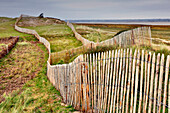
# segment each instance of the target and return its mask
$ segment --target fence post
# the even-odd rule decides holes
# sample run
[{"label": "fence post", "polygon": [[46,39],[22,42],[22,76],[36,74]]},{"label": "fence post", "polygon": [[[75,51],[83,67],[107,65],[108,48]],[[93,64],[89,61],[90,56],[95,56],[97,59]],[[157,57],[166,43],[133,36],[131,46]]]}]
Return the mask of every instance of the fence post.
[{"label": "fence post", "polygon": [[123,55],[123,50],[121,49],[120,63],[119,65],[120,65],[119,69],[118,78],[118,82],[116,86],[117,86],[117,104],[116,102],[117,108],[116,109],[118,113],[119,107],[119,94],[120,84],[122,72],[122,61],[123,57],[122,59]]},{"label": "fence post", "polygon": [[[158,80],[159,68],[160,56],[160,52],[157,56],[156,70],[155,77],[155,83],[154,87],[155,85],[154,90],[154,98],[158,97],[157,96],[157,86]],[[155,113],[156,111],[156,99],[154,99],[153,108],[153,112]]]},{"label": "fence post", "polygon": [[97,54],[96,52],[95,57],[95,70],[94,83],[95,88],[94,91],[95,91],[94,95],[96,100],[95,101],[95,106],[97,108],[95,108],[97,112],[98,110],[97,107],[98,109],[97,104],[98,97],[97,94],[97,87],[98,89],[97,84],[98,86],[97,81],[97,77],[98,75],[97,70],[98,72],[97,63],[97,57],[98,59]]},{"label": "fence post", "polygon": [[133,30],[130,32],[132,32],[131,37],[132,37],[133,45],[135,44],[134,35]]},{"label": "fence post", "polygon": [[148,57],[148,61],[147,74],[147,84],[146,89],[147,87],[146,92],[146,99],[145,102],[146,100],[145,104],[146,103],[144,108],[144,112],[146,112],[148,100],[149,92],[149,86],[150,76],[150,72],[151,58],[151,53],[150,51]]},{"label": "fence post", "polygon": [[125,60],[126,58],[126,64],[125,77],[125,83],[124,87],[125,85],[124,90],[123,97],[122,108],[123,106],[122,111],[124,113],[125,106],[124,108],[125,100],[125,96],[127,88],[126,87],[127,80],[128,70],[128,66],[129,52],[129,47],[127,50],[126,56]]},{"label": "fence post", "polygon": [[102,82],[101,80],[102,84],[102,92],[101,105],[101,109],[103,109],[104,103],[104,79],[105,75],[104,77],[105,71],[105,66],[106,62],[105,64],[106,59],[105,61],[106,55],[104,51],[102,55],[103,65],[102,63],[103,67],[102,72],[102,77],[101,75],[102,79],[101,77]]},{"label": "fence post", "polygon": [[[152,67],[151,74],[150,87],[150,92],[149,96],[152,97],[153,89],[153,82],[154,78],[155,64],[155,53],[153,54],[152,63]],[[149,113],[151,113],[152,104],[152,100],[150,98],[149,100]]]},{"label": "fence post", "polygon": [[138,80],[139,76],[138,78],[139,74],[139,70],[140,60],[140,52],[138,49],[137,61],[136,68],[135,81],[135,96],[134,94],[135,98],[134,96],[134,102],[133,113],[136,113],[136,108],[137,100],[137,96],[138,84]]},{"label": "fence post", "polygon": [[150,47],[152,43],[151,30],[151,28],[150,27],[148,28],[149,32],[148,30],[149,34],[150,42]]},{"label": "fence post", "polygon": [[113,108],[113,100],[114,92],[115,78],[116,69],[117,55],[117,49],[115,52],[114,61],[114,65],[113,78],[112,89],[111,100],[110,113],[112,112]]},{"label": "fence post", "polygon": [[141,109],[142,99],[142,91],[143,87],[142,89],[143,85],[143,73],[144,59],[144,50],[142,50],[142,54],[141,59],[142,57],[141,62],[141,66],[140,79],[140,93],[139,102],[138,113],[140,113]]},{"label": "fence post", "polygon": [[102,51],[101,57],[100,61],[101,59],[101,92],[100,99],[101,97],[100,106],[101,111],[102,110],[103,102],[103,96],[104,82],[104,64],[105,60],[104,59],[105,55],[104,57],[105,53],[103,52]]},{"label": "fence post", "polygon": [[106,110],[106,102],[107,98],[106,100],[107,96],[107,86],[108,88],[107,80],[108,76],[107,78],[108,74],[108,64],[109,66],[108,59],[109,59],[108,56],[110,57],[110,52],[108,50],[106,53],[106,60],[105,58],[106,62],[106,69],[104,70],[106,70],[104,78],[104,85],[105,83],[104,92],[104,99],[103,103],[104,101],[104,105],[103,108],[105,112]]},{"label": "fence post", "polygon": [[100,60],[101,53],[99,51],[98,56],[98,68],[99,72],[98,70],[99,75],[98,73],[98,109],[100,109],[101,100],[100,96],[101,92],[101,85],[100,86],[99,84],[101,84],[101,67],[100,69],[101,64],[100,66],[101,62],[101,58]]},{"label": "fence post", "polygon": [[143,105],[143,112],[146,112],[144,109],[146,103],[145,98],[146,100],[146,91],[147,77],[147,71],[148,67],[147,69],[148,63],[148,54],[146,50],[145,57],[145,70],[144,74],[145,72],[144,79],[145,77],[144,84],[144,92]]},{"label": "fence post", "polygon": [[120,103],[119,107],[119,111],[120,113],[122,109],[122,105],[123,91],[124,82],[125,72],[125,66],[126,66],[125,62],[126,50],[124,48],[123,57],[123,61],[122,74],[121,82],[120,89],[121,87],[120,92],[121,90],[120,95],[121,93],[120,98],[120,100],[119,105]]},{"label": "fence post", "polygon": [[[111,92],[111,84],[112,86],[111,82],[112,84],[113,73],[112,75],[113,71],[113,65],[114,65],[113,61],[114,55],[114,50],[112,50],[111,61],[111,71],[110,75],[109,88],[109,93],[108,102],[107,106],[108,104],[107,111],[108,113],[109,111],[110,107],[110,103],[111,97],[110,99],[111,94],[110,96]],[[100,83],[100,82],[99,81],[99,83]]]},{"label": "fence post", "polygon": [[90,73],[91,79],[90,77],[91,81],[91,95],[92,107],[92,111],[93,113],[94,103],[94,99],[93,96],[94,98],[93,93],[94,92],[93,88],[94,90],[93,86],[94,88],[93,83],[93,65],[92,61],[93,63],[92,56],[93,58],[92,53],[90,53],[90,69],[91,75]]},{"label": "fence post", "polygon": [[[76,76],[77,80],[77,91],[78,89],[77,93],[77,97],[76,98],[78,97],[77,102],[77,108],[80,110],[81,101],[82,97],[82,85],[81,78],[82,80],[81,75],[82,75],[81,70],[82,72],[81,67],[81,61],[83,61],[79,58],[78,57],[78,61],[77,70],[78,68],[77,73],[77,78]],[[83,107],[85,105],[82,105],[82,109]]]},{"label": "fence post", "polygon": [[[168,81],[169,68],[170,56],[169,54],[167,57],[167,58],[165,70],[165,77],[164,86],[164,90],[163,103],[163,113],[165,113],[165,108],[167,96],[167,89],[168,83],[167,85]],[[170,107],[170,105],[168,105],[169,107]],[[170,94],[169,93],[169,95],[170,95]],[[169,109],[170,109],[170,108],[169,108]]]},{"label": "fence post", "polygon": [[106,84],[106,90],[105,101],[105,105],[104,109],[106,110],[107,102],[108,93],[109,83],[108,84],[109,80],[110,76],[109,78],[110,68],[110,60],[111,56],[110,58],[111,52],[110,50],[108,54],[109,54],[109,55],[108,59],[105,60],[108,60],[108,67],[106,75],[107,74],[106,78],[107,76],[106,81],[107,79]]},{"label": "fence post", "polygon": [[117,88],[117,83],[118,79],[117,81],[118,76],[119,62],[120,57],[119,59],[120,51],[119,49],[118,51],[117,63],[116,70],[116,76],[115,74],[116,79],[114,87],[114,91],[113,89],[115,95],[114,95],[113,108],[113,112],[115,112],[115,108],[116,104],[115,105],[116,100],[116,96]]},{"label": "fence post", "polygon": [[131,77],[131,75],[132,71],[131,73],[132,69],[132,49],[130,49],[130,53],[129,62],[129,70],[128,77],[127,90],[126,103],[126,113],[128,112],[129,104],[129,97],[130,85],[131,81],[130,83]]},{"label": "fence post", "polygon": [[161,107],[161,99],[162,85],[163,75],[164,61],[164,54],[162,54],[161,59],[160,71],[159,80],[158,94],[158,101],[157,112],[160,113]]},{"label": "fence post", "polygon": [[86,79],[87,83],[87,88],[86,86],[87,95],[87,112],[89,112],[90,108],[90,102],[91,104],[90,97],[91,92],[90,89],[90,81],[89,68],[90,70],[89,63],[89,57],[87,53],[86,59],[87,57],[86,61],[87,65],[86,66],[87,76],[86,77],[87,81]]},{"label": "fence post", "polygon": [[81,85],[82,89],[82,110],[83,112],[87,112],[86,106],[87,108],[86,104],[87,100],[86,102],[86,82],[85,78],[86,74],[85,75],[86,72],[85,67],[85,63],[81,63],[81,69],[82,73],[81,71],[82,75],[82,87]]},{"label": "fence post", "polygon": [[134,84],[134,77],[135,71],[136,57],[137,51],[136,49],[133,57],[133,62],[132,71],[132,75],[131,88],[131,96],[130,109],[130,113],[132,113],[133,107],[132,109],[133,105],[133,101],[134,95],[133,97],[134,88],[133,90]]}]

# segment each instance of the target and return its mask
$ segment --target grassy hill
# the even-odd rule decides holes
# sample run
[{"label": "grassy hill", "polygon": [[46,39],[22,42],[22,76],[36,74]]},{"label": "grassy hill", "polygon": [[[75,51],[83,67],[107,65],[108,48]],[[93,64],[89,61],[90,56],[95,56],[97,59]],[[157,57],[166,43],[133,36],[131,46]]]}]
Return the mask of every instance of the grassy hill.
[{"label": "grassy hill", "polygon": [[13,36],[26,37],[30,37],[31,35],[26,34],[17,32],[14,28],[14,23],[15,25],[16,18],[12,18],[0,17],[0,38],[8,37]]},{"label": "grassy hill", "polygon": [[[36,30],[40,36],[44,37],[45,38],[50,42],[51,46],[51,51],[53,52],[57,52],[73,48],[78,48],[76,47],[82,46],[82,43],[75,38],[73,33],[71,29],[65,24],[67,23],[58,22],[57,20],[57,22],[53,19],[49,19],[43,18],[45,19],[39,18],[34,18],[28,17],[30,18],[23,18],[18,24],[19,26],[24,27],[30,29]],[[30,25],[25,24],[26,22],[31,24],[28,24]],[[40,22],[37,22],[38,21]]]},{"label": "grassy hill", "polygon": [[67,112],[74,111],[74,109],[70,106],[66,105],[62,103],[62,98],[59,93],[55,88],[49,81],[46,75],[46,68],[48,56],[48,54],[47,50],[43,44],[39,43],[37,39],[31,35],[29,35],[22,33],[17,32],[13,27],[14,27],[15,19],[11,19],[9,18],[5,21],[4,22],[4,18],[0,18],[1,21],[3,19],[0,24],[0,37],[2,38],[12,36],[20,36],[19,41],[13,49],[4,58],[0,59],[0,109],[0,113],[15,112],[64,112],[62,111]]}]

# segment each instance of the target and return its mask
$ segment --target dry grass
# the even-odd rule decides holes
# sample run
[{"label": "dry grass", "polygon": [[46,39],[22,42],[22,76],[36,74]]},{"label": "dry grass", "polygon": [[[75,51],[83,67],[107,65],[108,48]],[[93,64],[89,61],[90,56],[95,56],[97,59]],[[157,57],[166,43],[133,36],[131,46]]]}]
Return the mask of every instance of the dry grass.
[{"label": "dry grass", "polygon": [[45,38],[50,42],[51,46],[51,51],[53,52],[57,52],[73,48],[78,48],[76,47],[82,46],[82,43],[75,38],[73,33],[72,31],[67,25],[63,24],[58,24],[54,25],[41,26],[31,27],[27,27],[27,28],[36,30],[39,34],[41,36]]},{"label": "dry grass", "polygon": [[121,27],[109,27],[102,25],[104,26],[87,26],[75,25],[76,31],[80,34],[85,38],[91,41],[97,42],[98,41],[100,42],[114,37],[115,35],[122,31],[128,30],[130,28],[128,27],[123,28]]}]

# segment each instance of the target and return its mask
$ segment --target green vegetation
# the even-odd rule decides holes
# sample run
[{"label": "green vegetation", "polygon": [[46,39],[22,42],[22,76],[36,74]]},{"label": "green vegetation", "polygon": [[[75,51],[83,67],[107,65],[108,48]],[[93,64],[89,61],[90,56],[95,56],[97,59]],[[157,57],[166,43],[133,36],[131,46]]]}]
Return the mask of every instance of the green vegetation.
[{"label": "green vegetation", "polygon": [[[16,86],[13,87],[14,92],[6,94],[3,94],[5,101],[1,102],[0,105],[0,112],[4,113],[9,112],[65,112],[74,111],[74,109],[70,106],[66,106],[61,103],[62,97],[61,99],[60,94],[55,88],[49,81],[47,78],[46,73],[46,62],[48,58],[48,54],[46,49],[44,45],[37,43],[34,44],[30,42],[25,39],[20,38],[20,41],[12,51],[5,57],[0,61],[1,70],[1,74],[0,78],[3,78],[3,83],[1,80],[1,86],[2,86],[0,91],[3,91],[3,89],[7,90],[8,87],[12,86],[12,84],[18,84],[18,87]],[[24,83],[24,80],[27,81],[25,85]],[[18,90],[15,90],[19,88],[20,87],[22,88]],[[29,41],[32,41],[36,39],[33,39]],[[31,80],[28,79],[28,78],[33,79]],[[27,79],[30,80],[28,82]],[[22,86],[21,84],[23,84],[23,87]]]},{"label": "green vegetation", "polygon": [[76,31],[80,34],[85,38],[91,41],[97,42],[98,40],[99,42],[112,38],[120,32],[122,31],[131,29],[131,27],[124,27],[124,28],[119,26],[109,27],[104,25],[102,26],[90,26],[86,25],[88,26],[75,25]]},{"label": "green vegetation", "polygon": [[14,29],[14,25],[16,20],[17,19],[7,18],[7,21],[5,17],[0,17],[0,38],[8,37],[12,36],[27,37],[32,36],[30,35],[18,32]]},{"label": "green vegetation", "polygon": [[72,48],[76,48],[83,45],[82,44],[82,43],[75,38],[73,33],[72,31],[67,25],[63,24],[57,24],[53,25],[40,26],[32,27],[27,27],[27,28],[36,30],[39,34],[41,36],[45,38],[50,42],[51,46],[51,52],[57,52],[70,49]]},{"label": "green vegetation", "polygon": [[163,39],[170,40],[170,27],[164,27],[166,26],[162,27],[152,27],[152,38],[158,38]]},{"label": "green vegetation", "polygon": [[[47,68],[46,67],[46,62],[48,58],[48,54],[46,49],[44,45],[38,43],[37,39],[30,35],[25,34],[15,31],[13,27],[14,27],[15,19],[6,19],[9,21],[0,21],[0,37],[18,36],[22,37],[16,46],[7,56],[0,60],[0,93],[5,97],[0,97],[6,100],[0,103],[0,112],[5,112],[3,113],[10,112],[69,112],[75,110],[70,106],[66,106],[61,103],[62,99],[59,92],[55,88],[49,81],[46,75]],[[47,39],[51,44],[51,51],[56,52],[78,47],[82,45],[81,41],[77,41],[72,32],[71,29],[64,24],[55,24],[51,25],[41,25],[33,27],[27,27],[27,28],[36,30],[41,36]],[[127,30],[132,28],[135,26],[117,26],[119,25],[111,26],[93,26],[83,27],[76,25],[77,31],[84,37],[90,40],[97,42],[97,40],[102,41],[111,38],[115,35],[123,31],[123,30]],[[152,37],[165,39],[169,39],[170,34],[169,33],[169,27],[166,31],[164,28],[157,29],[159,28],[153,28],[153,33]],[[144,46],[146,47],[141,47],[133,46],[132,49],[142,49],[153,52],[157,53],[161,53],[165,54],[165,58],[170,52],[170,51],[166,49],[159,50],[152,47]],[[82,53],[92,53],[105,51],[109,50],[122,49],[117,46],[108,46],[106,47],[98,47],[95,49],[85,51]],[[79,54],[74,53],[71,57],[61,58],[58,64],[68,63],[73,61]],[[13,92],[3,91],[10,88],[13,83],[19,85],[12,88]],[[7,94],[3,94],[3,92],[7,92]]]}]

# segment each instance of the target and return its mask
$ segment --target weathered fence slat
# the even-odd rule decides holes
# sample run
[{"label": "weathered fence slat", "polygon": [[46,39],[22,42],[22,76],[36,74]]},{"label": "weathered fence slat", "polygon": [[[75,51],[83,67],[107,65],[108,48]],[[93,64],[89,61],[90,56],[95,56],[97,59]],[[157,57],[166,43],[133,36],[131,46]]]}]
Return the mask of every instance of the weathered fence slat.
[{"label": "weathered fence slat", "polygon": [[160,71],[159,80],[158,93],[158,99],[157,112],[160,113],[161,107],[161,97],[162,87],[163,75],[164,61],[164,54],[162,54],[161,58]]},{"label": "weathered fence slat", "polygon": [[105,65],[106,61],[105,63],[106,60],[104,60],[106,57],[106,55],[104,51],[103,53],[103,67],[102,80],[102,95],[101,104],[101,108],[103,111],[104,101],[104,87],[105,89],[104,84],[105,84],[104,80],[105,74],[104,76],[105,72]]},{"label": "weathered fence slat", "polygon": [[111,60],[111,65],[110,76],[109,87],[109,91],[108,95],[109,94],[108,98],[108,102],[107,106],[108,104],[107,113],[108,113],[110,108],[110,101],[111,97],[110,99],[111,89],[111,84],[112,86],[111,82],[112,84],[113,72],[113,68],[114,62],[113,64],[114,54],[114,50],[112,51]]},{"label": "weathered fence slat", "polygon": [[132,49],[130,49],[130,53],[129,62],[129,70],[128,77],[127,90],[126,104],[126,113],[128,113],[128,112],[129,108],[128,110],[129,106],[129,99],[130,85],[131,75],[132,71],[131,73],[132,69]]},{"label": "weathered fence slat", "polygon": [[[148,52],[146,50],[145,57],[145,70],[144,74],[145,72],[144,77],[144,92],[143,105],[143,113],[144,111],[144,110],[146,102],[145,99],[146,101],[146,89],[147,85],[146,87],[147,81],[147,73],[148,59]],[[145,112],[146,113],[146,109]]]},{"label": "weathered fence slat", "polygon": [[150,96],[149,103],[149,109],[148,113],[151,113],[152,105],[152,99],[151,99],[153,91],[153,84],[154,78],[155,64],[155,53],[153,54],[152,63],[152,67],[151,74],[150,87],[150,91],[149,98]]},{"label": "weathered fence slat", "polygon": [[132,81],[131,86],[131,96],[130,109],[130,113],[132,113],[133,107],[133,100],[134,96],[133,98],[134,93],[133,95],[134,91],[134,79],[135,71],[136,57],[137,51],[136,49],[134,55],[133,60],[132,73],[132,79],[131,83]]},{"label": "weathered fence slat", "polygon": [[138,113],[140,113],[141,109],[142,99],[142,94],[143,86],[142,88],[143,84],[143,73],[144,59],[144,50],[142,50],[141,63],[141,68],[140,72],[141,70],[140,75],[140,91],[139,104]]},{"label": "weathered fence slat", "polygon": [[126,58],[126,66],[125,75],[125,79],[124,86],[125,86],[123,90],[124,90],[123,96],[122,109],[122,113],[124,113],[125,105],[125,97],[127,88],[126,87],[127,82],[128,70],[128,61],[129,57],[128,59],[129,55],[129,47],[127,50],[126,56],[125,60]]},{"label": "weathered fence slat", "polygon": [[98,82],[98,79],[97,81],[98,77],[98,70],[97,59],[98,61],[97,52],[95,55],[95,91],[96,101],[95,99],[96,105],[95,103],[96,107],[96,109],[95,107],[96,111],[98,111],[97,107],[98,109],[98,102],[97,104],[98,98],[98,84],[97,86]]},{"label": "weathered fence slat", "polygon": [[[101,68],[101,66],[100,63],[101,65],[100,53],[99,51],[98,56],[98,84],[101,84],[101,70],[100,72]],[[101,89],[101,85],[98,85],[98,109],[100,109],[100,106],[101,102],[99,101],[101,101],[100,97]]]},{"label": "weathered fence slat", "polygon": [[155,77],[154,91],[154,96],[155,100],[154,98],[153,108],[153,112],[155,113],[156,111],[156,103],[157,91],[158,81],[159,69],[160,65],[159,67],[160,57],[160,52],[157,56],[156,70]]},{"label": "weathered fence slat", "polygon": [[108,62],[107,72],[106,75],[107,73],[106,80],[106,86],[104,87],[106,87],[105,100],[105,105],[104,109],[106,110],[107,103],[108,91],[109,86],[109,82],[110,68],[110,61],[111,57],[110,54],[111,56],[111,51],[109,51],[108,54],[108,60],[107,58]]},{"label": "weathered fence slat", "polygon": [[147,87],[146,92],[146,98],[145,103],[146,103],[144,108],[144,112],[146,112],[148,102],[149,94],[149,85],[150,81],[149,83],[150,79],[150,72],[151,58],[151,53],[150,51],[148,57],[148,61],[147,74],[147,85],[146,89]]},{"label": "weathered fence slat", "polygon": [[95,93],[96,95],[95,90],[95,54],[93,52],[93,74],[92,79],[93,83],[92,81],[93,87],[93,98],[94,96],[93,100],[94,104],[93,102],[94,106],[93,104],[93,110],[96,106],[96,97]]},{"label": "weathered fence slat", "polygon": [[97,66],[97,65],[96,61],[97,63],[96,58],[97,58],[95,53],[94,52],[93,57],[94,63],[93,61],[94,65],[94,69],[93,67],[94,73],[93,72],[94,76],[93,74],[94,80],[94,105],[95,109],[94,107],[95,111],[97,107],[97,87],[96,78],[96,74],[97,68],[96,70]]},{"label": "weathered fence slat", "polygon": [[91,96],[90,81],[90,75],[89,71],[90,73],[89,68],[90,70],[89,63],[89,55],[87,53],[87,66],[86,70],[88,75],[87,78],[87,113],[90,109],[90,105],[91,101],[89,100],[91,100],[90,96]]},{"label": "weathered fence slat", "polygon": [[122,72],[122,66],[123,54],[123,50],[121,49],[120,63],[119,74],[118,73],[118,78],[117,91],[117,103],[116,104],[117,108],[116,109],[117,113],[118,113],[119,107],[119,98],[120,86],[121,88],[120,84]]},{"label": "weathered fence slat", "polygon": [[[86,77],[84,76],[86,76],[86,72],[85,68],[86,64],[84,63],[81,63],[81,69],[82,73],[81,71],[82,75],[82,81],[81,79],[82,83],[82,87],[81,85],[82,89],[82,111],[88,112],[87,111],[87,105],[86,102],[87,104],[86,95],[86,83],[87,85],[86,81]],[[86,57],[85,55],[83,60],[85,61],[83,62],[86,62]]]},{"label": "weathered fence slat", "polygon": [[136,113],[136,108],[137,100],[138,86],[138,80],[139,76],[138,78],[139,74],[139,70],[140,60],[140,52],[138,49],[137,60],[136,68],[135,81],[135,89],[134,87],[135,91],[135,96],[134,94],[135,98],[134,96],[134,102],[133,113]]},{"label": "weathered fence slat", "polygon": [[[164,84],[164,90],[163,103],[163,113],[165,113],[165,108],[167,96],[167,89],[168,83],[167,85],[168,81],[169,68],[170,56],[169,54],[167,57],[167,59],[165,69],[165,77],[164,81],[165,79]],[[170,95],[170,94],[168,95],[169,97]],[[169,106],[170,106],[170,105],[169,104]],[[170,108],[169,107],[169,109],[170,109]]]},{"label": "weathered fence slat", "polygon": [[[71,63],[54,66],[51,67],[47,64],[48,69],[47,74],[49,79],[52,83],[60,92],[64,102],[69,105],[75,106],[74,108],[83,112],[108,112],[106,113],[119,112],[125,113],[131,112],[135,113],[148,112],[167,112],[169,103],[169,62],[170,58],[168,55],[166,61],[166,67],[164,64],[164,56],[162,53],[161,62],[160,64],[160,55],[158,52],[157,59],[154,52],[152,56],[151,53],[143,50],[140,54],[140,50],[135,50],[133,55],[132,49],[120,49],[120,50],[101,52],[89,54],[81,55]],[[135,30],[134,32],[134,38],[136,37]],[[123,41],[125,37],[123,34]],[[166,99],[168,94],[168,100]]]},{"label": "weathered fence slat", "polygon": [[122,103],[123,95],[123,91],[124,87],[123,87],[125,75],[125,67],[126,69],[125,65],[126,67],[125,63],[126,55],[126,50],[124,48],[123,55],[123,62],[122,73],[122,77],[120,87],[121,88],[120,91],[120,97],[119,108],[119,112],[123,111],[122,110]]},{"label": "weathered fence slat", "polygon": [[103,64],[103,53],[102,51],[100,60],[101,66],[100,70],[101,68],[100,72],[101,76],[100,79],[101,77],[101,82],[100,83],[102,84],[100,88],[100,102],[99,100],[100,104],[100,107],[98,108],[102,109],[102,105],[103,91],[103,83],[104,85],[103,80],[103,70],[104,72],[103,67],[104,67]]},{"label": "weathered fence slat", "polygon": [[113,112],[115,112],[116,100],[116,96],[117,92],[116,94],[117,90],[117,88],[118,84],[117,86],[118,78],[117,80],[118,76],[118,73],[119,69],[118,71],[119,67],[119,61],[120,57],[119,59],[120,51],[119,49],[118,51],[117,63],[116,70],[116,76],[115,74],[116,78],[116,79],[114,87],[114,95],[113,108]]},{"label": "weathered fence slat", "polygon": [[113,102],[114,90],[115,78],[116,68],[117,58],[117,54],[118,54],[116,49],[114,57],[114,63],[113,76],[112,88],[111,99],[110,112],[111,113],[112,113],[113,107]]},{"label": "weathered fence slat", "polygon": [[91,84],[89,85],[91,85],[90,89],[91,87],[91,94],[92,108],[92,113],[93,111],[94,105],[94,101],[93,96],[94,98],[93,93],[93,67],[92,58],[92,54],[90,54],[90,69],[91,75],[90,73],[91,82],[90,80]]}]

